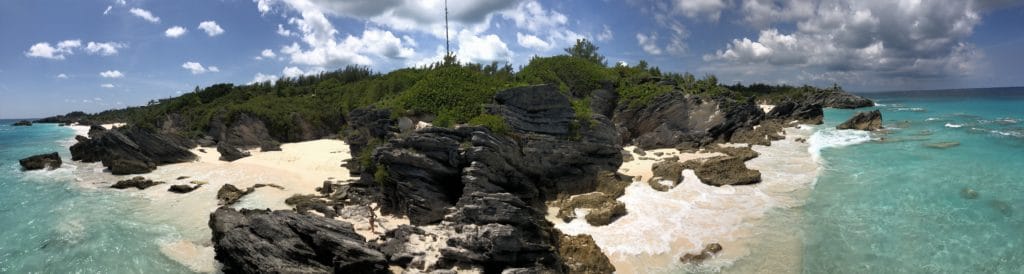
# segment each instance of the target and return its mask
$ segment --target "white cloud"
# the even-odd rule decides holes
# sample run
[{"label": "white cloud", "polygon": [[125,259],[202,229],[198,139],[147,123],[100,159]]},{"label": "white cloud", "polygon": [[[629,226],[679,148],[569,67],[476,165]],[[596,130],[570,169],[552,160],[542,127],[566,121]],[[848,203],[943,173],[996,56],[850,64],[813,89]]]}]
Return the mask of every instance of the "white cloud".
[{"label": "white cloud", "polygon": [[[312,66],[340,66],[353,64],[360,65],[371,65],[373,62],[368,55],[375,55],[379,57],[391,59],[403,59],[408,58],[415,54],[414,49],[403,45],[403,41],[395,36],[392,32],[372,28],[364,30],[361,36],[348,35],[344,38],[337,38],[338,32],[324,14],[318,10],[301,6],[296,8],[304,11],[301,18],[292,18],[288,21],[297,27],[300,36],[305,45],[305,49],[296,43],[282,48],[281,53],[289,55],[291,63]],[[299,3],[303,0],[295,0]]]},{"label": "white cloud", "polygon": [[106,84],[101,84],[100,87],[105,88],[114,88],[115,86],[115,85],[108,83],[104,83]]},{"label": "white cloud", "polygon": [[85,48],[85,51],[90,54],[97,54],[103,56],[108,56],[117,54],[119,49],[127,47],[124,43],[112,42],[105,42],[101,43],[93,42],[89,42]]},{"label": "white cloud", "polygon": [[109,4],[103,13],[103,15],[108,15],[111,10],[112,10],[112,6],[109,6]]},{"label": "white cloud", "polygon": [[169,28],[165,31],[165,35],[166,37],[175,38],[182,36],[187,33],[186,29],[180,26],[174,26],[170,28]]},{"label": "white cloud", "polygon": [[109,71],[104,71],[100,73],[100,76],[104,78],[123,78],[124,74],[117,70],[107,70]]},{"label": "white cloud", "polygon": [[276,81],[279,77],[275,75],[266,75],[261,73],[257,73],[254,77],[253,82],[252,80],[249,84],[259,83],[268,82],[268,81],[272,83]]},{"label": "white cloud", "polygon": [[224,33],[224,30],[214,21],[202,21],[198,26],[198,28],[202,30],[208,34],[209,37],[217,36]]},{"label": "white cloud", "polygon": [[66,74],[62,73],[56,76],[56,78],[61,79],[67,79],[69,78]]},{"label": "white cloud", "polygon": [[201,63],[189,61],[184,63],[183,63],[181,67],[188,70],[193,74],[202,74],[208,72],[219,72],[219,68],[214,66],[204,67]]},{"label": "white cloud", "polygon": [[728,1],[724,0],[673,0],[674,7],[674,11],[691,18],[696,18],[705,17],[711,20],[716,21],[720,18],[722,10],[728,7]]},{"label": "white cloud", "polygon": [[596,35],[595,39],[598,41],[603,42],[611,40],[614,36],[612,31],[608,25],[603,25],[603,31],[600,33]]},{"label": "white cloud", "polygon": [[456,53],[461,60],[482,64],[494,62],[511,62],[512,53],[504,42],[497,35],[491,34],[481,36],[473,35],[468,32],[464,32],[459,34],[458,41],[459,48]]},{"label": "white cloud", "polygon": [[536,36],[528,34],[524,34],[517,32],[516,35],[518,44],[523,47],[537,50],[541,51],[545,51],[553,47],[547,42],[543,40]]},{"label": "white cloud", "polygon": [[561,27],[569,20],[564,14],[550,10],[545,10],[539,2],[535,1],[527,1],[518,3],[515,9],[507,11],[502,13],[503,17],[512,20],[518,27],[523,28],[532,32],[539,32],[553,28]]},{"label": "white cloud", "polygon": [[128,11],[134,15],[152,23],[158,23],[160,22],[160,18],[153,15],[150,11],[139,8],[133,8]]},{"label": "white cloud", "polygon": [[637,33],[636,36],[638,43],[643,50],[648,53],[654,55],[658,55],[662,54],[662,50],[657,44],[657,33],[646,34],[642,33]]},{"label": "white cloud", "polygon": [[293,35],[293,33],[289,30],[285,29],[282,24],[278,24],[277,29],[277,34],[281,36],[288,37]]},{"label": "white cloud", "polygon": [[65,55],[73,54],[73,49],[81,46],[81,40],[67,40],[57,43],[56,47],[51,46],[48,42],[42,42],[32,45],[25,54],[26,56],[31,57],[44,58],[56,60],[61,60],[65,59]]},{"label": "white cloud", "polygon": [[287,67],[283,69],[282,73],[283,77],[288,78],[293,78],[304,75],[304,72],[300,69],[296,67]]},{"label": "white cloud", "polygon": [[261,52],[260,57],[267,58],[272,58],[276,57],[276,55],[273,50],[269,49],[265,49]]}]

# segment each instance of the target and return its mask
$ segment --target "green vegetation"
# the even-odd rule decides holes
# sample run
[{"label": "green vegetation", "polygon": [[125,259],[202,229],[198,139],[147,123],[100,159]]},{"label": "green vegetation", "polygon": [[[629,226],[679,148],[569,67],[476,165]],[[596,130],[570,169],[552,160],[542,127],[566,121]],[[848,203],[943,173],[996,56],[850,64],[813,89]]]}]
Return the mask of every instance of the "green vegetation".
[{"label": "green vegetation", "polygon": [[[207,132],[214,121],[230,124],[243,114],[263,121],[274,138],[286,142],[298,139],[303,126],[311,127],[329,132],[339,132],[349,111],[370,106],[389,109],[396,116],[432,114],[434,126],[447,127],[465,123],[487,127],[497,132],[508,133],[508,125],[501,117],[483,113],[483,105],[492,102],[495,92],[516,86],[536,84],[553,84],[570,97],[576,116],[575,130],[593,125],[590,106],[590,92],[596,89],[612,87],[619,93],[619,104],[634,107],[650,104],[657,97],[670,92],[678,92],[712,98],[732,98],[744,102],[750,99],[773,101],[813,92],[827,92],[841,88],[821,89],[808,86],[799,87],[762,85],[722,85],[714,75],[707,75],[700,79],[689,73],[665,73],[642,60],[633,66],[606,67],[605,58],[598,53],[599,47],[582,38],[573,46],[565,49],[566,55],[535,57],[517,73],[509,64],[461,64],[452,56],[446,56],[442,62],[427,66],[400,69],[384,74],[372,72],[368,67],[350,66],[336,71],[247,85],[219,84],[194,90],[177,97],[150,101],[147,105],[107,111],[91,115],[87,119],[96,122],[125,122],[147,128],[172,128],[190,136],[199,136]],[[371,147],[359,161],[369,163]]]}]

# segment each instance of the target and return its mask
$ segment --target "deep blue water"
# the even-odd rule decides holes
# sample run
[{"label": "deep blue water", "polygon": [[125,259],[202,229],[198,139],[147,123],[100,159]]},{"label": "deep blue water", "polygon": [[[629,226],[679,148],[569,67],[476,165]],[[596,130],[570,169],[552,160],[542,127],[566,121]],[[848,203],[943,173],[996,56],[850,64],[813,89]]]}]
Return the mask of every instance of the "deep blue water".
[{"label": "deep blue water", "polygon": [[[114,191],[91,188],[75,181],[75,163],[70,162],[68,146],[75,133],[72,129],[51,124],[39,124],[29,127],[11,127],[12,120],[0,120],[0,229],[0,273],[186,273],[190,270],[160,253],[158,244],[161,238],[174,233],[170,226],[153,221],[132,209],[137,205],[146,201]],[[18,159],[33,155],[55,151],[61,154],[65,164],[62,168],[49,171],[21,172]]]},{"label": "deep blue water", "polygon": [[[873,141],[847,146],[826,148],[821,151],[824,167],[805,207],[803,273],[1024,273],[1024,88],[1007,89],[871,94],[866,95],[877,101],[889,134],[871,134]],[[860,110],[830,110],[826,111],[826,124],[818,134],[848,134],[830,129]],[[954,141],[960,145],[942,149],[927,145]],[[969,188],[979,193],[977,198],[969,198],[961,193]]]}]

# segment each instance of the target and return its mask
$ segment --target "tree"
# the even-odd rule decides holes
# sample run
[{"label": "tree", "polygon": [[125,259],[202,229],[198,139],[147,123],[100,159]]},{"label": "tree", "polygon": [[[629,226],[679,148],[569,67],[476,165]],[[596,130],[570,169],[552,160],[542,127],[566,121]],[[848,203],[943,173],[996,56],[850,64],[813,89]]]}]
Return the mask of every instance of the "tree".
[{"label": "tree", "polygon": [[576,43],[574,46],[564,49],[566,53],[571,56],[585,59],[593,62],[602,66],[606,66],[605,57],[597,53],[599,48],[588,40],[584,38],[585,39],[577,39]]}]

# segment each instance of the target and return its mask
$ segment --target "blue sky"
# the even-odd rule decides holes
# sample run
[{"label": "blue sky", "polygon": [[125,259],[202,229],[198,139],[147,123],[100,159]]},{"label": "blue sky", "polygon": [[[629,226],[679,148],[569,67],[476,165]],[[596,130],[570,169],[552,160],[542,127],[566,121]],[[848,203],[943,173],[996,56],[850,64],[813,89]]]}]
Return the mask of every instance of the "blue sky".
[{"label": "blue sky", "polygon": [[[488,63],[494,61],[522,66],[534,55],[555,55],[581,37],[595,41],[610,63],[634,64],[641,59],[670,71],[717,75],[721,82],[808,84],[826,86],[836,82],[853,91],[1024,86],[1024,5],[1010,0],[930,1],[836,0],[576,0],[558,1],[536,0],[449,0],[452,48],[463,61]],[[437,61],[444,51],[444,16],[440,0],[58,0],[11,0],[0,5],[0,118],[39,117],[79,110],[90,112],[141,104],[223,81],[240,84],[332,70],[351,64],[366,65],[382,72]]]}]

